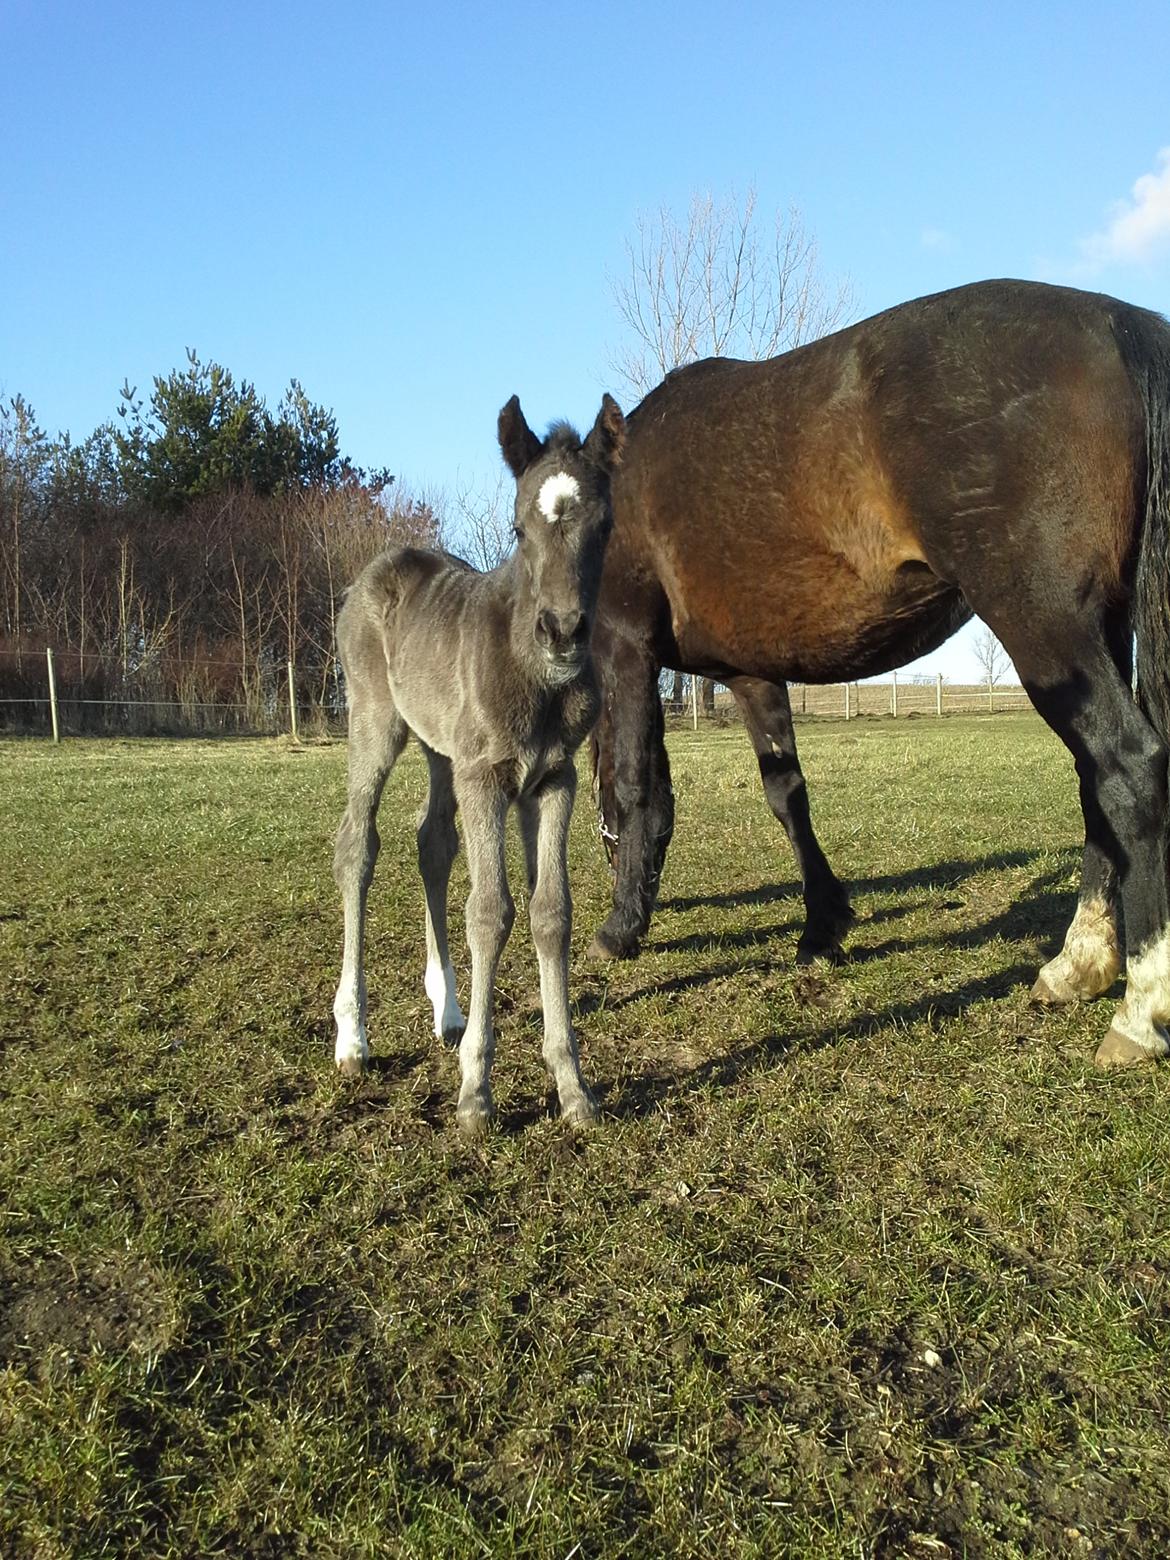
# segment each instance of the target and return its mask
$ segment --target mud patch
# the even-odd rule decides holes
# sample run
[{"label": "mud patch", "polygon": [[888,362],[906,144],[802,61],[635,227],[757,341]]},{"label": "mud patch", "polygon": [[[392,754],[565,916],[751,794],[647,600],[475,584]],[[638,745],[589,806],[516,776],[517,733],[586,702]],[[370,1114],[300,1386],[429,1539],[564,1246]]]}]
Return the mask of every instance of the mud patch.
[{"label": "mud patch", "polygon": [[97,1352],[157,1354],[169,1344],[173,1331],[173,1308],[162,1280],[150,1267],[133,1259],[104,1260],[90,1272],[76,1272],[63,1261],[41,1263],[32,1273],[0,1269],[0,1365],[36,1370],[49,1359],[76,1366]]}]

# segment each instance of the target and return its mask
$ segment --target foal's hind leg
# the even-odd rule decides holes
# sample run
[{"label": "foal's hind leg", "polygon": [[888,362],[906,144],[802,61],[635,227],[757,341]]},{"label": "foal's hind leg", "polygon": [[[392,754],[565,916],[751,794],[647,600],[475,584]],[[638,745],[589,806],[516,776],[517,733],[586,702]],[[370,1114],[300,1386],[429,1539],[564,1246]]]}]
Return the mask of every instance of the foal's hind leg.
[{"label": "foal's hind leg", "polygon": [[447,917],[448,889],[451,868],[459,847],[455,823],[456,807],[450,760],[423,745],[429,771],[428,796],[418,823],[417,838],[419,867],[425,893],[427,959],[424,986],[433,1008],[435,1035],[449,1045],[457,1045],[467,1023],[457,1000],[455,976],[449,950]]},{"label": "foal's hind leg", "polygon": [[556,1085],[563,1118],[575,1126],[587,1126],[597,1118],[597,1105],[581,1074],[576,1038],[571,1023],[568,989],[568,968],[571,931],[571,903],[567,867],[567,839],[577,782],[575,765],[570,759],[545,780],[533,799],[537,815],[535,888],[530,901],[530,926],[539,964],[544,1030],[543,1057]]},{"label": "foal's hind leg", "polygon": [[373,697],[351,693],[348,750],[348,801],[336,838],[333,872],[342,897],[344,916],[344,948],[341,974],[333,1009],[336,1022],[335,1065],[343,1073],[360,1073],[368,1060],[366,1021],[366,987],[363,964],[367,897],[380,843],[374,820],[384,785],[407,739],[407,728],[391,701],[388,691]]},{"label": "foal's hind leg", "polygon": [[798,758],[787,686],[739,676],[728,683],[743,716],[758,762],[766,798],[772,811],[786,830],[801,875],[807,920],[797,946],[797,961],[804,964],[821,955],[837,962],[842,958],[841,939],[854,917],[846,889],[836,877],[818,841],[811,822],[807,789]]}]

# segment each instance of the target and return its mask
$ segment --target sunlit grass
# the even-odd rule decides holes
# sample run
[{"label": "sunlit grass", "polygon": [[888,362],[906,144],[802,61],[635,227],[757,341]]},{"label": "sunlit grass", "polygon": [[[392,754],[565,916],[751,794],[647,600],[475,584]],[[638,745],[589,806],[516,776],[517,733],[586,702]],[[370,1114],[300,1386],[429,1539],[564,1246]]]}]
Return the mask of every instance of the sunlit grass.
[{"label": "sunlit grass", "polygon": [[609,893],[584,787],[573,830],[574,994],[587,1072],[606,1105],[602,1127],[582,1142],[553,1119],[540,1056],[536,968],[521,914],[499,982],[498,1131],[476,1148],[455,1135],[456,1062],[430,1036],[413,825],[424,769],[409,750],[386,793],[368,960],[375,1071],[355,1088],[333,1076],[330,1009],[341,936],[328,856],[344,793],[344,748],[250,743],[1,743],[0,1094],[0,1553],[18,1555],[568,1555],[865,1555],[1162,1554],[1170,1550],[1170,1215],[1166,1140],[1170,1071],[1100,1076],[1090,1063],[1110,1006],[1034,1013],[1025,982],[1059,939],[1075,895],[1080,833],[1071,763],[1036,720],[1001,718],[800,727],[818,829],[860,912],[848,966],[799,970],[791,962],[802,913],[783,836],[762,802],[747,741],[735,730],[672,734],[678,826],[647,951],[636,964],[594,968],[582,956]]}]

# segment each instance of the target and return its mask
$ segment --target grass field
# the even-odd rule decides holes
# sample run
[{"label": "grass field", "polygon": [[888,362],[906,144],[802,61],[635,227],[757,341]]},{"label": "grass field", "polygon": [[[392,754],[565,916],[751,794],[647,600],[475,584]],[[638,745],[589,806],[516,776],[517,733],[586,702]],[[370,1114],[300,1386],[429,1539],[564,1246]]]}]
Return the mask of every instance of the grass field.
[{"label": "grass field", "polygon": [[575,1139],[552,1117],[540,1057],[535,961],[522,912],[500,974],[497,1132],[469,1146],[453,1130],[458,1064],[430,1037],[413,835],[423,765],[410,750],[387,789],[368,958],[375,1071],[355,1086],[334,1077],[330,1010],[341,936],[328,856],[343,797],[344,748],[249,742],[0,743],[0,1203],[0,1554],[7,1556],[988,1556],[1170,1554],[1170,1069],[1100,1075],[1091,1064],[1111,1006],[1032,1012],[1026,986],[1072,912],[1080,841],[1071,763],[1034,718],[806,725],[800,735],[819,831],[861,914],[844,968],[793,967],[801,907],[780,831],[763,804],[747,742],[737,731],[672,734],[678,827],[647,952],[637,964],[591,968],[581,956],[609,890],[585,799],[573,823],[574,993],[587,1073],[605,1104],[601,1127]]}]

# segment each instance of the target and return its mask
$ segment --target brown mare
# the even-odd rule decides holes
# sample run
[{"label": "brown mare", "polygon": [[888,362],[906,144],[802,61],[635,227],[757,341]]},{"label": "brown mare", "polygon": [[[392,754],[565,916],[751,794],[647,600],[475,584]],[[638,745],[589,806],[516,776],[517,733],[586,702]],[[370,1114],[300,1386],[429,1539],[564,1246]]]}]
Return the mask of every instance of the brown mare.
[{"label": "brown mare", "polygon": [[[1118,909],[1124,913],[1127,991],[1096,1057],[1106,1067],[1170,1054],[1170,936],[1167,875],[1167,769],[1170,734],[1170,327],[1162,317],[1104,296],[1021,281],[989,281],[913,301],[768,362],[702,361],[672,374],[631,414],[624,462],[613,482],[614,534],[606,564],[596,642],[603,694],[599,765],[605,815],[618,839],[614,909],[593,940],[596,952],[629,957],[646,931],[673,817],[657,680],[662,664],[722,680],[764,712],[752,737],[762,761],[772,750],[786,807],[795,798],[798,834],[812,837],[786,702],[776,699],[784,680],[833,681],[888,671],[935,648],[976,611],[1006,647],[1036,708],[1073,753],[1086,830],[1080,900],[1061,952],[1041,969],[1033,994],[1048,1003],[1090,999],[1108,989],[1121,967]],[[848,917],[847,903],[813,861],[807,946],[833,946]],[[1134,636],[1140,671],[1138,701],[1130,694]]]}]

